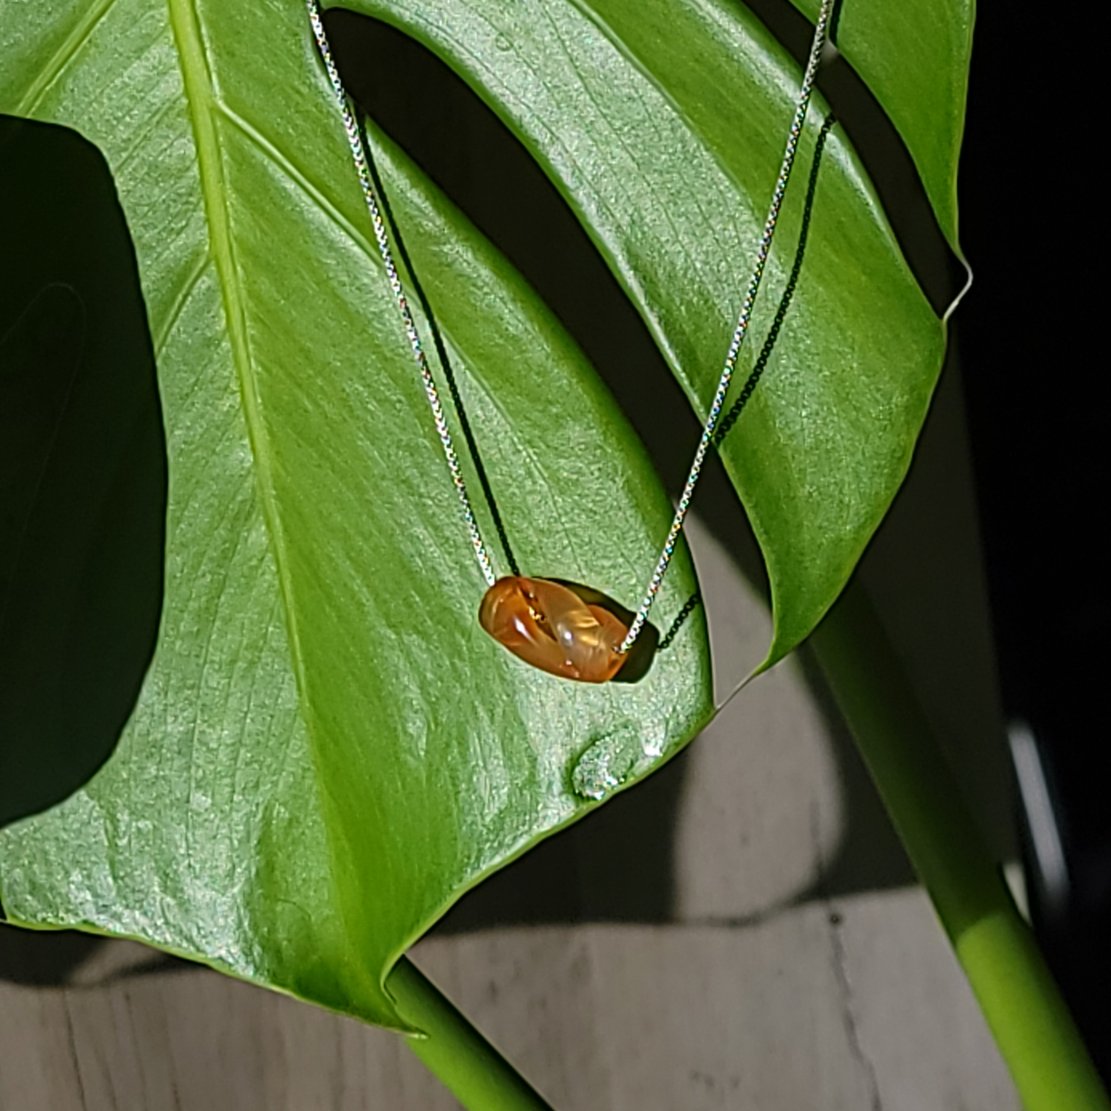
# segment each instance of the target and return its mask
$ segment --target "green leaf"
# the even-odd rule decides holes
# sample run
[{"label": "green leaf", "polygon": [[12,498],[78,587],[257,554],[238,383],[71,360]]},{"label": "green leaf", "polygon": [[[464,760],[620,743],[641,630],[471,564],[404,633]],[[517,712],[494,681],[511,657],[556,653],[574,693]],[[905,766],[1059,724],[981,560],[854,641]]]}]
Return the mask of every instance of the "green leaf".
[{"label": "green leaf", "polygon": [[[95,6],[0,0],[0,109],[75,128],[105,153],[134,241],[158,363],[169,463],[165,597],[156,655],[117,752],[89,784],[61,806],[0,833],[0,893],[11,921],[130,935],[245,977],[384,1024],[403,1025],[381,985],[394,958],[471,884],[588,808],[571,788],[571,769],[585,752],[636,743],[631,783],[690,740],[712,712],[705,625],[697,614],[641,681],[591,689],[528,671],[486,637],[473,619],[482,590],[423,396],[376,256],[349,157],[299,0],[240,6],[209,0],[108,0]],[[402,27],[440,54],[502,115],[562,190],[638,308],[697,410],[713,390],[779,159],[799,74],[750,14],[725,1],[675,5],[388,1],[355,5]],[[722,453],[766,555],[776,613],[772,661],[805,637],[835,598],[902,479],[940,365],[944,332],[910,273],[850,145],[835,128],[825,149],[800,280],[764,378]],[[376,135],[389,193],[455,368],[518,559],[528,571],[584,581],[631,605],[638,600],[670,517],[669,503],[640,444],[579,352],[521,279],[398,152]],[[796,184],[782,221],[753,340],[762,340],[790,270],[800,232],[802,186]],[[661,622],[676,612],[695,584],[687,554],[680,553],[658,604]],[[824,108],[814,104],[800,162],[809,162]]]},{"label": "green leaf", "polygon": [[[953,250],[958,251],[957,167],[964,124],[975,5],[973,0],[853,0],[840,5],[835,38],[837,47],[877,97],[907,145],[944,234]],[[809,19],[815,19],[821,0],[791,0]]]}]

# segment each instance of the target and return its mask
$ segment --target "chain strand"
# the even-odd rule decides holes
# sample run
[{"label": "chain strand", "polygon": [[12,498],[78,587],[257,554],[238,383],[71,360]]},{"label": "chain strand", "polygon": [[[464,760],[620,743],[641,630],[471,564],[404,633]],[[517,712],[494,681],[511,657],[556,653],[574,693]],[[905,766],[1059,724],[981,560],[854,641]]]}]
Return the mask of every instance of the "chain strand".
[{"label": "chain strand", "polygon": [[[801,220],[794,261],[773,320],[759,354],[740,393],[721,420],[714,434],[714,448],[719,449],[734,427],[752,396],[766,368],[784,322],[799,279],[807,244],[823,151],[830,131],[835,124],[835,117],[830,113],[823,123],[816,140]],[[661,652],[673,642],[683,624],[700,602],[700,594],[696,589],[684,605],[657,647]]]},{"label": "chain strand", "polygon": [[747,333],[753,306],[757,295],[776,228],[780,210],[792,169],[827,31],[829,18],[834,0],[823,0],[815,27],[814,35],[786,145],[785,151],[756,255],[755,262],[720,378],[683,491],[678,502],[671,526],[656,567],[639,608],[619,651],[627,652],[636,641],[647,619],[673,555],[718,422],[735,368],[740,349]]},{"label": "chain strand", "polygon": [[451,477],[457,493],[464,521],[481,571],[488,586],[497,581],[490,558],[482,538],[437,388],[397,270],[380,206],[373,184],[368,157],[362,141],[359,127],[337,69],[323,24],[318,0],[305,0],[317,44],[340,111],[354,162],[380,254],[424,388]]}]

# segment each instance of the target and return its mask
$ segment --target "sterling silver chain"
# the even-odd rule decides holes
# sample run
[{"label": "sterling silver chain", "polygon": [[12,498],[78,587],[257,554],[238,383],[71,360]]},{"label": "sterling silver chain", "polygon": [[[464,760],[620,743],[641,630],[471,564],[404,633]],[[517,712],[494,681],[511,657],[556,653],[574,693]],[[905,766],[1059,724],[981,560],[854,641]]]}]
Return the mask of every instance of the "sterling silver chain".
[{"label": "sterling silver chain", "polygon": [[459,499],[464,520],[479,567],[488,586],[493,585],[496,579],[488,552],[481,535],[440,397],[394,261],[380,202],[374,187],[368,157],[363,145],[359,127],[337,69],[326,34],[317,0],[306,0],[313,31],[340,110],[356,170],[373,227],[374,234],[390,285],[400,312],[405,332],[421,377],[451,477]]},{"label": "sterling silver chain", "polygon": [[[835,0],[822,0],[787,142],[749,280],[721,374],[700,439],[663,548],[634,619],[619,651],[627,653],[642,632],[675,550],[725,402],[767,262],[826,39],[830,16]],[[352,106],[336,67],[323,24],[318,0],[305,0],[312,28],[339,108],[377,244],[427,398],[477,562],[488,586],[497,580],[479,528],[439,394],[394,261],[381,204],[374,187],[369,161]]]}]

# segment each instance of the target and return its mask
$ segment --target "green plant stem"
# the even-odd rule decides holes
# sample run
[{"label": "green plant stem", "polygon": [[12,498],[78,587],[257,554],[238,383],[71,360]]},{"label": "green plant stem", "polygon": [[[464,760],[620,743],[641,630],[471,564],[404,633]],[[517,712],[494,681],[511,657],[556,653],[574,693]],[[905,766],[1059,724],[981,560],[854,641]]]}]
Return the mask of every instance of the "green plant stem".
[{"label": "green plant stem", "polygon": [[915,869],[933,902],[1028,1111],[1097,1111],[1111,1106],[1068,1011],[1027,926],[1018,911],[908,681],[864,592],[854,583],[811,639],[814,651]]},{"label": "green plant stem", "polygon": [[402,957],[388,976],[387,987],[405,1019],[425,1032],[425,1037],[410,1036],[405,1039],[413,1051],[438,1078],[449,1088],[469,1111],[550,1111],[550,1107],[468,1020],[454,1006],[408,959]]}]

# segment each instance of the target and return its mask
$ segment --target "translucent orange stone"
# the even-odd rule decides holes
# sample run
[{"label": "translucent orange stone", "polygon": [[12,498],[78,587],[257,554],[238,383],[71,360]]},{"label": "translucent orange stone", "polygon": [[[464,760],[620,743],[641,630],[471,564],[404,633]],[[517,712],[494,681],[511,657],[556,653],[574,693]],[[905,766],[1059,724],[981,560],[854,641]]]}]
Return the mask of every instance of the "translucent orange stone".
[{"label": "translucent orange stone", "polygon": [[629,630],[616,616],[599,606],[587,603],[569,587],[547,579],[511,576],[501,578],[488,589],[481,603],[479,617],[482,627],[496,640],[521,659],[535,667],[563,678],[598,683],[609,681],[623,665],[627,656],[617,651]]}]

